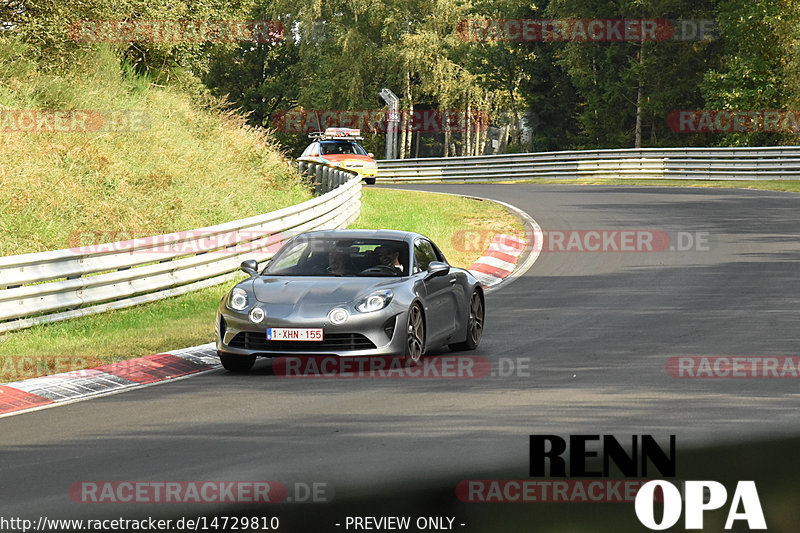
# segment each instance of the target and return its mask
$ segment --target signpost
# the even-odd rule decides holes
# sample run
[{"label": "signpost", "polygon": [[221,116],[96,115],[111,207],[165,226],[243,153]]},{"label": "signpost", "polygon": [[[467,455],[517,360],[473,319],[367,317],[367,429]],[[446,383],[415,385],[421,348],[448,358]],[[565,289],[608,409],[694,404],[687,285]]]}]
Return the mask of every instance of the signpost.
[{"label": "signpost", "polygon": [[399,103],[399,99],[392,91],[387,88],[383,88],[379,93],[380,97],[386,102],[389,107],[389,111],[387,115],[386,151],[386,159],[396,159],[396,149],[397,125],[400,120],[398,108]]}]

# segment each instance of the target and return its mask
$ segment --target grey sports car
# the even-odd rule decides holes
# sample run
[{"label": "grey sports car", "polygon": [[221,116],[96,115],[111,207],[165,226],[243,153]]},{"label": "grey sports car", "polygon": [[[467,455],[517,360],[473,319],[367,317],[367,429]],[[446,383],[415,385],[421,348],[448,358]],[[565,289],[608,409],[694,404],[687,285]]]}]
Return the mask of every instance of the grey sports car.
[{"label": "grey sports car", "polygon": [[289,239],[259,274],[257,261],[245,261],[241,267],[251,277],[237,284],[220,302],[216,323],[217,351],[223,366],[230,371],[248,371],[258,357],[271,357],[288,354],[352,356],[401,355],[415,362],[428,350],[447,344],[453,350],[471,350],[476,348],[481,338],[484,320],[484,296],[482,286],[468,271],[450,266],[441,252],[431,240],[417,233],[388,230],[331,230],[305,233]]}]

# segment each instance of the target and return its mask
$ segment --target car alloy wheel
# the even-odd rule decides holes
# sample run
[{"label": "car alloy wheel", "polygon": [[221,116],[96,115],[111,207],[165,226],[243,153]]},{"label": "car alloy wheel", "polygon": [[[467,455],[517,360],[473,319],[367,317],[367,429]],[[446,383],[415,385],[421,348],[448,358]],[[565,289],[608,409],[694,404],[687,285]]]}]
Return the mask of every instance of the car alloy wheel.
[{"label": "car alloy wheel", "polygon": [[474,291],[472,295],[471,302],[468,326],[468,333],[470,344],[477,346],[479,343],[482,335],[484,318],[483,303],[478,291]]},{"label": "car alloy wheel", "polygon": [[425,335],[425,327],[422,312],[419,305],[415,304],[410,308],[408,317],[407,338],[406,357],[415,363],[419,361],[424,351]]},{"label": "car alloy wheel", "polygon": [[450,349],[453,351],[473,350],[477,348],[482,336],[485,315],[483,301],[480,293],[477,289],[472,292],[466,327],[466,339],[462,342],[449,344]]}]

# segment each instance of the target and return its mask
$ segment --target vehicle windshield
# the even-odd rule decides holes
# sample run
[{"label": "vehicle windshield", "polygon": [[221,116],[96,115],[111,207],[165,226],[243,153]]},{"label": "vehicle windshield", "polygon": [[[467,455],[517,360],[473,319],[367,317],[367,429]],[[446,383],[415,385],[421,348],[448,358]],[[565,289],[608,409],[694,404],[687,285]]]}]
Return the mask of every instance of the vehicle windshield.
[{"label": "vehicle windshield", "polygon": [[367,155],[366,150],[357,143],[349,141],[323,141],[320,144],[321,155],[341,154],[358,155]]},{"label": "vehicle windshield", "polygon": [[295,240],[283,247],[268,264],[261,275],[290,276],[311,276],[392,277],[409,275],[409,257],[408,246],[404,241],[381,239],[346,239],[312,238]]}]

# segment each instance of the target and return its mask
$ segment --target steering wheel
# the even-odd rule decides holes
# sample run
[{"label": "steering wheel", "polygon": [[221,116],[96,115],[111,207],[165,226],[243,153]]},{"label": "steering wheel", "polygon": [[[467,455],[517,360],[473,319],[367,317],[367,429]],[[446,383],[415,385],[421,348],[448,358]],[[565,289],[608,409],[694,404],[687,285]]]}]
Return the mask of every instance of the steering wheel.
[{"label": "steering wheel", "polygon": [[395,267],[390,266],[380,264],[382,265],[378,265],[371,267],[367,268],[360,272],[360,274],[379,273],[390,273],[396,275],[398,273]]}]

